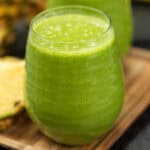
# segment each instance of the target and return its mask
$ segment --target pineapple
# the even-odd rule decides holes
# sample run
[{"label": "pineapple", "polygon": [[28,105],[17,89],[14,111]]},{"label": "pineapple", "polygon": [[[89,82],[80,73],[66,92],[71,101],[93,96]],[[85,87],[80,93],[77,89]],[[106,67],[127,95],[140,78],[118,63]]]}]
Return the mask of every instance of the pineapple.
[{"label": "pineapple", "polygon": [[13,117],[15,116],[23,110],[24,106],[23,90],[24,86],[25,71],[24,68],[24,61],[11,57],[7,57],[5,58],[1,58],[0,61],[0,102],[0,130],[4,129],[9,126],[10,126],[13,121]]},{"label": "pineapple", "polygon": [[[43,0],[0,0],[0,56],[11,55],[18,55],[19,53],[24,54],[25,50],[25,44],[29,25],[30,21],[38,12],[42,11],[45,7],[45,1]],[[24,61],[13,57],[3,57],[5,58],[0,58],[0,131],[5,129],[11,125],[15,120],[15,116],[21,112],[24,108],[23,89],[24,83],[24,78],[25,74],[24,69]],[[22,32],[23,30],[22,35],[16,36],[20,33],[20,29]],[[18,42],[22,47],[17,46]],[[24,23],[22,26],[22,22]]]}]

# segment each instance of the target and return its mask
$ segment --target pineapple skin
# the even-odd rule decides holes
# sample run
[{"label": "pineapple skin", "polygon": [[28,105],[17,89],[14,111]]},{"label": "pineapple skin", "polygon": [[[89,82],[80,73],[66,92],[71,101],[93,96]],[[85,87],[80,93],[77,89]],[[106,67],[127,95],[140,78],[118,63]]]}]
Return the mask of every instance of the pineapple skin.
[{"label": "pineapple skin", "polygon": [[[27,26],[29,26],[29,24],[32,18],[38,13],[44,9],[45,9],[46,1],[44,0],[5,0],[1,0],[0,3],[0,56],[9,55],[13,55],[14,52],[13,51],[11,48],[14,43],[18,41],[15,40],[19,40],[21,39],[16,39],[16,34],[18,33],[15,33],[14,29],[21,20],[23,20],[25,21]],[[24,46],[25,48],[25,45]],[[25,49],[24,50],[25,52]]]}]

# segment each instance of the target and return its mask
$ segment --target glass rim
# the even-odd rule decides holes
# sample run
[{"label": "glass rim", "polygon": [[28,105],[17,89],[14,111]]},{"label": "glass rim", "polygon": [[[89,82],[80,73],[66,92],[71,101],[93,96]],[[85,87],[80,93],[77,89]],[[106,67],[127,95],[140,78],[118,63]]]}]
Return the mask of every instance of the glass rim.
[{"label": "glass rim", "polygon": [[[36,35],[47,41],[52,42],[50,43],[65,44],[72,44],[81,43],[94,42],[96,41],[110,30],[111,26],[111,19],[104,11],[100,10],[97,9],[92,7],[80,5],[63,5],[65,6],[61,6],[53,8],[47,9],[43,11],[37,15],[31,20],[30,27],[31,31]],[[45,17],[46,14],[51,14],[49,13],[56,12],[54,13],[56,14],[49,17],[56,16],[57,16],[57,11],[62,10],[64,9],[70,9],[74,10],[76,9],[88,11],[93,12],[96,14],[101,15],[108,21],[108,25],[104,31],[98,36],[93,40],[83,40],[70,42],[68,41],[63,42],[61,41],[58,42],[54,40],[50,40],[47,38],[43,36],[34,30],[33,26],[34,26],[35,21],[40,20],[40,18]],[[71,12],[67,11],[69,12],[68,14]]]}]

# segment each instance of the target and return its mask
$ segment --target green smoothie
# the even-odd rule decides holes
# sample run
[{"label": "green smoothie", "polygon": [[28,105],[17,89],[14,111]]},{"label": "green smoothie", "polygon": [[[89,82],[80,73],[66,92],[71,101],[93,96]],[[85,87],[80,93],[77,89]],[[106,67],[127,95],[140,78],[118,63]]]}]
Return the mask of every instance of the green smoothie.
[{"label": "green smoothie", "polygon": [[90,6],[98,9],[103,11],[109,15],[111,17],[113,26],[114,26],[118,48],[121,56],[126,56],[124,55],[128,53],[127,52],[131,43],[132,33],[132,27],[131,8],[131,0],[47,0],[48,4],[49,9],[50,8],[58,6],[67,5],[81,5]]},{"label": "green smoothie", "polygon": [[103,136],[111,127],[119,114],[121,109],[124,92],[123,80],[121,66],[118,54],[115,47],[115,39],[113,30],[110,24],[110,20],[102,12],[85,7],[67,7],[49,10],[48,10],[37,16],[32,22],[30,29],[27,46],[26,61],[26,107],[29,114],[33,120],[38,126],[42,132],[49,137],[60,143],[74,145],[86,144],[99,137]]}]

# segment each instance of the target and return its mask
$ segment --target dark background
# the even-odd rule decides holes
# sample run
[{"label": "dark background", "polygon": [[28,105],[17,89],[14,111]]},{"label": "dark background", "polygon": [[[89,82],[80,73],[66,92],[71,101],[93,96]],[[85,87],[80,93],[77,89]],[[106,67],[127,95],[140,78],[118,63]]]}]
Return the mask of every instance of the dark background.
[{"label": "dark background", "polygon": [[133,11],[134,27],[134,39],[133,44],[136,46],[147,48],[149,48],[150,50],[150,3],[133,3]]},{"label": "dark background", "polygon": [[[112,150],[150,150],[150,106],[137,120],[128,130],[113,146],[111,149]],[[136,46],[148,49],[150,50],[150,3],[133,3],[132,7],[133,9],[134,30],[134,36],[133,45]]]}]

